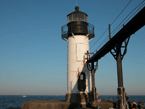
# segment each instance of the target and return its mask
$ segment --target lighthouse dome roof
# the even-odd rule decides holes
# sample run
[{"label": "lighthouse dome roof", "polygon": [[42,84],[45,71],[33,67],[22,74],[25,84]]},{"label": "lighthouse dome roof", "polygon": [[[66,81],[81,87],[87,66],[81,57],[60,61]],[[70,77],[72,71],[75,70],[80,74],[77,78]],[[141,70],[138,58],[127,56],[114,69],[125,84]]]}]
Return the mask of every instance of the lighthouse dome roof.
[{"label": "lighthouse dome roof", "polygon": [[82,14],[86,14],[84,15],[89,16],[87,14],[81,11],[79,11],[79,7],[77,5],[75,8],[75,11],[67,15],[68,16],[72,14],[78,13]]},{"label": "lighthouse dome roof", "polygon": [[70,22],[77,21],[81,21],[88,22],[88,15],[86,13],[79,11],[79,7],[77,5],[75,8],[75,11],[67,15],[68,20],[68,24]]}]

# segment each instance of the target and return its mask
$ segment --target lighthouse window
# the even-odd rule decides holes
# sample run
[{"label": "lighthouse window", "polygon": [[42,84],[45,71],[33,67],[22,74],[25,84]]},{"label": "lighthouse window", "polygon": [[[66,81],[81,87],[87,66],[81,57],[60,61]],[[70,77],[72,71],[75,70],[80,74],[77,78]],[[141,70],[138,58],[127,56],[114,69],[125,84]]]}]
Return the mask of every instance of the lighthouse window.
[{"label": "lighthouse window", "polygon": [[88,17],[86,15],[85,20],[87,23],[88,21]]},{"label": "lighthouse window", "polygon": [[73,14],[73,21],[78,21],[78,13],[74,13],[76,14]]},{"label": "lighthouse window", "polygon": [[72,15],[71,14],[68,18],[70,23],[72,20]]},{"label": "lighthouse window", "polygon": [[79,14],[79,21],[84,21],[84,14]]},{"label": "lighthouse window", "polygon": [[80,75],[80,80],[83,80],[83,75]]}]

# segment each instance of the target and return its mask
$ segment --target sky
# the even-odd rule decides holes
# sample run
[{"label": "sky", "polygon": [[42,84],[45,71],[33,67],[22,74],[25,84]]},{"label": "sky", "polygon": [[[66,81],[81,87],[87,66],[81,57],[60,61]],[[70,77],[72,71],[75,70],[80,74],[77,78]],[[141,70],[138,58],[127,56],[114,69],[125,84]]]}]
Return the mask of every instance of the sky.
[{"label": "sky", "polygon": [[[67,41],[61,40],[61,27],[67,23],[67,15],[75,10],[76,0],[0,0],[0,67],[0,95],[65,95],[67,91]],[[123,72],[123,81],[126,93],[129,95],[145,95],[145,49],[144,51],[145,43],[145,30],[144,32],[145,27],[142,27],[141,29],[131,36],[127,49],[127,53],[124,57],[122,62]],[[77,4],[79,7],[80,11],[84,12],[88,14],[88,22],[94,25],[95,38],[89,42],[91,50],[89,51],[94,52],[101,43],[102,46],[106,42],[100,43],[107,37],[108,39],[108,30],[98,41],[98,39],[103,33],[119,14],[129,2],[131,0],[77,0]],[[118,85],[117,78],[117,72],[116,61],[110,53],[108,53],[98,61],[99,67],[95,74],[95,85],[97,89],[97,93],[100,95],[117,95],[117,89]],[[132,10],[144,0],[132,0],[128,6],[111,26],[111,32],[115,29]],[[113,32],[111,35],[113,38]],[[120,29],[123,27],[122,25]]]}]

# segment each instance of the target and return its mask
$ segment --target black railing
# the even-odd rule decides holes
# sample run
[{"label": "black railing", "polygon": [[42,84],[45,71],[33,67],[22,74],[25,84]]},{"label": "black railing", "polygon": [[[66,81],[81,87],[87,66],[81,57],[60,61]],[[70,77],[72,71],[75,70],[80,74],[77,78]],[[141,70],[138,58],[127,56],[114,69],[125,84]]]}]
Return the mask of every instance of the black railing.
[{"label": "black railing", "polygon": [[87,35],[89,33],[88,37],[89,39],[89,40],[95,37],[94,32],[94,26],[91,24],[87,23],[87,25],[84,25],[84,23],[73,23],[72,21],[72,23],[64,25],[61,27],[61,31],[62,35],[61,33],[61,38],[65,40],[68,40],[68,37],[71,37],[73,32],[74,35]]},{"label": "black railing", "polygon": [[67,23],[65,26],[64,24],[61,28],[61,38],[65,40],[69,39],[68,38],[68,30]]}]

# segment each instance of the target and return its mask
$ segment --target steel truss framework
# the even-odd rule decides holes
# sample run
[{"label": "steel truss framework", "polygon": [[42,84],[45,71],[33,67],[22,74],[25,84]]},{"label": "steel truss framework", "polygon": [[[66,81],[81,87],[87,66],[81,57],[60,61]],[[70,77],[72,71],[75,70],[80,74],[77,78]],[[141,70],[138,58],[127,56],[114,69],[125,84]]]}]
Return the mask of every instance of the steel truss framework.
[{"label": "steel truss framework", "polygon": [[[127,51],[127,46],[130,39],[130,36],[133,34],[145,25],[145,14],[144,16],[145,11],[145,7],[143,7],[143,9],[136,14],[122,29],[111,38],[110,33],[110,29],[109,30],[109,38],[110,40],[97,52],[90,58],[87,60],[88,68],[92,73],[92,90],[94,101],[95,103],[95,92],[96,94],[95,85],[95,78],[94,74],[95,72],[94,67],[94,63],[97,62],[97,68],[98,66],[98,60],[108,53],[109,51],[117,62],[117,67],[118,85],[117,91],[118,93],[118,107],[119,109],[123,109],[127,108],[125,106],[126,99],[125,98],[125,89],[123,85],[122,65],[122,60],[125,55]],[[122,49],[120,48],[124,48],[123,53],[121,51]],[[89,55],[89,52],[86,53]],[[124,42],[124,47],[123,45]],[[109,27],[110,28],[110,25]]]}]

